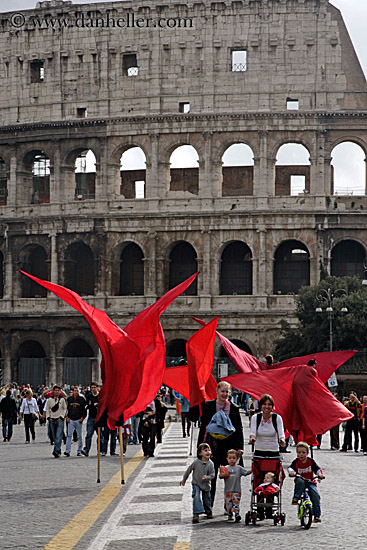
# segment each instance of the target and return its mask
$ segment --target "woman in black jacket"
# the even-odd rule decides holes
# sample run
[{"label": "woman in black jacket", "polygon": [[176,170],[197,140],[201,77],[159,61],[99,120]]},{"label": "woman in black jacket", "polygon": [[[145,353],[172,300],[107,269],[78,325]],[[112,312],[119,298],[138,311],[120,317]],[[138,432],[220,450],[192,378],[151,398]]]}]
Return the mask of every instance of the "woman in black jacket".
[{"label": "woman in black jacket", "polygon": [[[202,405],[201,425],[197,444],[208,442],[212,450],[212,458],[215,470],[215,477],[211,483],[211,488],[212,504],[213,506],[216,489],[216,482],[218,470],[221,465],[227,464],[227,450],[232,449],[237,450],[238,454],[242,457],[244,444],[243,431],[239,407],[235,405],[228,400],[231,388],[230,384],[224,381],[220,381],[217,387],[217,398]],[[229,417],[235,429],[233,434],[224,439],[215,439],[206,433],[207,426],[215,413],[222,409]],[[242,464],[242,458],[239,463]]]}]

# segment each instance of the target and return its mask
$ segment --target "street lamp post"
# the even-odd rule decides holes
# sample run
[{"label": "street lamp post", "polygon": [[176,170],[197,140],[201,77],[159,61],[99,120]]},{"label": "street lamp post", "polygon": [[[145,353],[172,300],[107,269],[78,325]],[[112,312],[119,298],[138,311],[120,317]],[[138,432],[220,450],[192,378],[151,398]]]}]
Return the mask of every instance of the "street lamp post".
[{"label": "street lamp post", "polygon": [[347,314],[348,310],[345,305],[345,300],[348,296],[347,290],[343,289],[339,289],[333,290],[329,288],[327,289],[321,289],[316,293],[316,298],[320,305],[314,310],[318,313],[323,313],[322,305],[326,305],[326,310],[324,310],[328,313],[329,323],[329,345],[330,351],[333,351],[333,331],[334,309],[333,304],[334,298],[343,298],[343,306],[340,311]]}]

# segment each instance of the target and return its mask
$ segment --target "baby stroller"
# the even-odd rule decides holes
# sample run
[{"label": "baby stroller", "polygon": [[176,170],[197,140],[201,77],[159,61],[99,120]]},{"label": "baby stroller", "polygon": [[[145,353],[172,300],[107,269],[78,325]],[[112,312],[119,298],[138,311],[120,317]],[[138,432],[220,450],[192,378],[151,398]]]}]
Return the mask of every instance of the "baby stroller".
[{"label": "baby stroller", "polygon": [[[285,514],[281,509],[281,490],[285,475],[280,458],[252,458],[252,464],[251,489],[251,496],[250,511],[246,512],[245,521],[246,525],[252,524],[255,525],[259,519],[273,519],[274,525],[280,524],[285,525]],[[267,472],[271,472],[275,474],[275,483],[280,487],[280,491],[266,498],[260,497],[255,493],[255,489],[262,483]]]}]

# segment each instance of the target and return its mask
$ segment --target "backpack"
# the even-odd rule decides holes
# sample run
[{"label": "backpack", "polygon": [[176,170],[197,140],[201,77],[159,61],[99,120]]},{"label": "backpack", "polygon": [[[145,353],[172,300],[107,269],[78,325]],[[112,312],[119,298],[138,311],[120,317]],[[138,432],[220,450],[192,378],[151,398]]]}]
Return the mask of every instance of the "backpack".
[{"label": "backpack", "polygon": [[[277,420],[277,413],[272,413],[272,420],[273,426],[275,430],[278,437],[279,437],[278,433]],[[262,417],[262,413],[260,411],[256,416],[256,431],[257,431],[260,425]]]}]

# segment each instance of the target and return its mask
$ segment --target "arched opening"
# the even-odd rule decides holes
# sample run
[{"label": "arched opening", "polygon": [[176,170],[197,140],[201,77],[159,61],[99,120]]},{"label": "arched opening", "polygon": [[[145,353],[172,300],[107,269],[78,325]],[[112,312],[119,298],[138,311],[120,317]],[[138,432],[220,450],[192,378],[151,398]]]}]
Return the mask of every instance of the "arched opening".
[{"label": "arched opening", "polygon": [[180,359],[184,358],[185,359],[187,358],[186,349],[186,339],[176,339],[171,341],[166,344],[166,366],[175,366],[179,364]]},{"label": "arched opening", "polygon": [[3,255],[1,251],[0,252],[0,298],[3,298],[4,292],[4,264]]},{"label": "arched opening", "polygon": [[139,246],[134,243],[131,243],[125,246],[121,254],[120,263],[120,282],[119,295],[123,296],[140,295],[144,295],[144,264],[143,260],[144,256],[142,251]]},{"label": "arched opening", "polygon": [[292,240],[283,243],[278,248],[275,254],[274,263],[274,294],[297,294],[301,286],[308,286],[310,283],[310,266],[309,253],[307,247],[299,241]]},{"label": "arched opening", "polygon": [[28,340],[21,344],[18,351],[18,384],[31,384],[33,388],[46,383],[46,355],[43,347],[39,342],[32,340]]},{"label": "arched opening", "polygon": [[0,157],[0,205],[6,205],[7,203],[7,169],[5,161]]},{"label": "arched opening", "polygon": [[223,251],[221,258],[220,273],[220,295],[231,295],[235,294],[246,295],[252,294],[252,256],[251,251],[245,243],[238,241],[228,244]]},{"label": "arched opening", "polygon": [[331,194],[340,195],[366,195],[366,154],[360,145],[352,142],[343,142],[334,147],[331,153],[332,160],[331,163]]},{"label": "arched opening", "polygon": [[[172,249],[169,258],[170,262],[169,267],[169,289],[173,288],[185,280],[192,275],[197,272],[197,257],[196,252],[192,245],[186,242],[181,242]],[[197,278],[186,290],[182,295],[197,295]]]},{"label": "arched opening", "polygon": [[331,255],[331,275],[339,277],[358,275],[361,279],[365,279],[365,275],[364,265],[366,257],[366,252],[363,246],[358,242],[351,240],[344,240],[336,245],[332,250]]},{"label": "arched opening", "polygon": [[82,200],[95,199],[96,162],[96,158],[92,150],[85,150],[76,158],[75,165],[75,200]]},{"label": "arched opening", "polygon": [[280,196],[296,196],[300,194],[310,193],[310,154],[305,146],[297,143],[288,143],[282,145],[278,150],[276,157],[275,176],[275,195]]},{"label": "arched opening", "polygon": [[81,295],[94,295],[95,280],[94,256],[90,247],[82,242],[77,242],[69,246],[66,252],[65,261],[65,286]]},{"label": "arched opening", "polygon": [[253,185],[254,157],[252,149],[248,145],[241,143],[236,143],[227,148],[222,157],[222,175],[223,179],[222,188],[222,196],[240,196],[253,195]]},{"label": "arched opening", "polygon": [[142,199],[146,198],[146,157],[143,151],[140,147],[132,147],[123,153],[120,160],[120,170],[121,182],[120,193],[127,199]]},{"label": "arched opening", "polygon": [[[20,265],[22,270],[41,279],[48,279],[48,261],[47,254],[43,247],[36,245],[30,245],[21,251],[20,258]],[[35,282],[34,282],[28,277],[21,275],[21,294],[22,298],[42,298],[47,296],[47,290]]]},{"label": "arched opening", "polygon": [[50,201],[50,160],[43,151],[37,154],[33,157],[32,170],[32,193],[31,202],[32,204],[49,203]]},{"label": "arched opening", "polygon": [[199,157],[195,148],[190,145],[183,145],[176,148],[172,153],[170,157],[170,191],[186,191],[192,194],[198,195],[199,189]]},{"label": "arched opening", "polygon": [[92,370],[91,359],[94,355],[93,351],[90,345],[81,338],[74,338],[65,346],[63,356],[63,384],[78,385],[86,386],[90,384],[92,377]]}]

